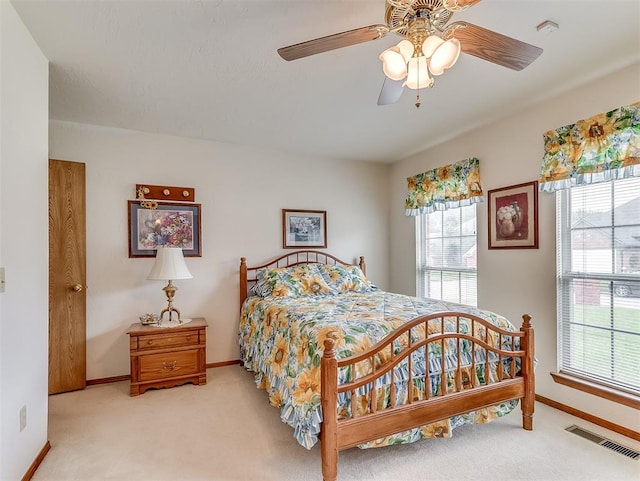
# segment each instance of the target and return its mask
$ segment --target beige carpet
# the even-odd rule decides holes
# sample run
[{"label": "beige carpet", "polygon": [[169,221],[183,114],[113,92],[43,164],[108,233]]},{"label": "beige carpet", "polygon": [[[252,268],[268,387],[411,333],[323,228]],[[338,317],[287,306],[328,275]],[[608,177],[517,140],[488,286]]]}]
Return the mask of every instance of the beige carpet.
[{"label": "beige carpet", "polygon": [[[319,445],[308,451],[296,443],[290,427],[280,421],[278,411],[268,404],[266,394],[255,387],[252,376],[238,365],[208,370],[208,383],[204,386],[187,385],[171,389],[153,390],[134,398],[129,397],[128,381],[96,386],[82,391],[51,396],[49,434],[52,448],[34,476],[34,481],[113,480],[160,481],[166,480],[273,481],[321,480]],[[416,480],[640,480],[640,461],[633,460],[563,430],[573,423],[639,451],[640,444],[541,404],[537,403],[533,432],[522,430],[519,408],[508,416],[487,425],[467,426],[455,430],[452,438],[427,440],[408,445],[366,450],[353,449],[340,453],[339,481],[371,480],[388,481]]]}]

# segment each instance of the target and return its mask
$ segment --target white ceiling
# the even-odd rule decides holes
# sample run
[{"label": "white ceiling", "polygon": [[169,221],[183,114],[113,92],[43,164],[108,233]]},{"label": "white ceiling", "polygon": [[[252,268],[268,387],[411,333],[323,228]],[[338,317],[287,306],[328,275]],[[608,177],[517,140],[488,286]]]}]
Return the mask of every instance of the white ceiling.
[{"label": "white ceiling", "polygon": [[[379,53],[400,40],[393,33],[381,39],[286,63],[276,54],[279,47],[384,21],[384,0],[201,0],[118,0],[12,0],[13,5],[50,62],[50,118],[55,119],[250,145],[319,157],[387,162],[398,160],[477,126],[513,113],[527,105],[640,60],[640,1],[584,0],[486,0],[453,16],[451,21],[464,20],[543,48],[543,55],[519,73],[462,53],[456,65],[436,79],[435,87],[421,93],[422,108],[414,108],[415,92],[407,89],[396,105],[380,107],[375,104],[383,81]],[[550,34],[537,33],[536,26],[546,20],[553,20],[561,28]]]}]

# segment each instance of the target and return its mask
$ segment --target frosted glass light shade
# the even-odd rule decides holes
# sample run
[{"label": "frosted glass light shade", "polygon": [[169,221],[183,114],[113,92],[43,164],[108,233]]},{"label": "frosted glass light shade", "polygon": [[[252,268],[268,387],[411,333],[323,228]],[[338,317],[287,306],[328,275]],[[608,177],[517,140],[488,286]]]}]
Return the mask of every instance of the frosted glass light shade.
[{"label": "frosted glass light shade", "polygon": [[405,39],[398,43],[397,47],[399,48],[400,53],[405,61],[406,64],[409,60],[413,55],[415,50],[414,44],[410,41]]},{"label": "frosted glass light shade", "polygon": [[456,38],[451,38],[439,46],[433,53],[429,62],[429,67],[433,75],[440,75],[447,69],[453,66],[459,57],[461,49],[460,43]]},{"label": "frosted glass light shade", "polygon": [[406,62],[402,55],[399,47],[395,46],[384,51],[379,57],[382,62],[384,75],[393,80],[401,80],[405,78],[407,74],[407,67]]},{"label": "frosted glass light shade", "polygon": [[155,262],[147,278],[149,280],[165,280],[188,279],[193,277],[187,267],[184,258],[182,248],[178,247],[158,247]]},{"label": "frosted glass light shade", "polygon": [[434,53],[444,42],[441,38],[435,35],[430,35],[423,43],[422,47],[422,51],[426,58],[430,58]]},{"label": "frosted glass light shade", "polygon": [[423,55],[418,57],[412,57],[408,63],[408,74],[407,79],[404,85],[409,88],[414,89],[419,89],[428,88],[432,86],[434,82],[433,78],[430,75],[427,66],[427,59]]}]

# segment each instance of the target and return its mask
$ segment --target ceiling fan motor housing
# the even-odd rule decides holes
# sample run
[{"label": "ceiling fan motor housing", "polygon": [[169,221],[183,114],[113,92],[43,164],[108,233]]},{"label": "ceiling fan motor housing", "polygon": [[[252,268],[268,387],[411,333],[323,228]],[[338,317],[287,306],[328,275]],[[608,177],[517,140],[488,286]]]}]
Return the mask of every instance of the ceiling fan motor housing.
[{"label": "ceiling fan motor housing", "polygon": [[396,0],[387,0],[385,20],[390,30],[401,36],[409,38],[413,26],[417,20],[421,20],[425,29],[430,30],[428,33],[433,33],[434,29],[442,32],[445,26],[452,16],[453,12],[444,8],[442,0],[410,0],[403,2]]}]

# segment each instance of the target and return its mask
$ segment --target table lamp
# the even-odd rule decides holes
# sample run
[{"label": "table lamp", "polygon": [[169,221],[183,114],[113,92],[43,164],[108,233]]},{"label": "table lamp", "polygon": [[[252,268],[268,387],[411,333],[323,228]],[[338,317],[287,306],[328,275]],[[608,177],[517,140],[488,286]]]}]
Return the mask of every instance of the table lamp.
[{"label": "table lamp", "polygon": [[179,279],[189,279],[193,277],[187,267],[184,260],[182,248],[178,247],[158,247],[155,262],[147,278],[149,280],[167,280],[168,284],[162,289],[166,294],[168,306],[160,312],[160,323],[165,313],[169,313],[169,322],[172,322],[172,312],[176,312],[179,322],[182,322],[179,310],[173,306],[173,300],[177,287],[173,285],[172,281]]}]

